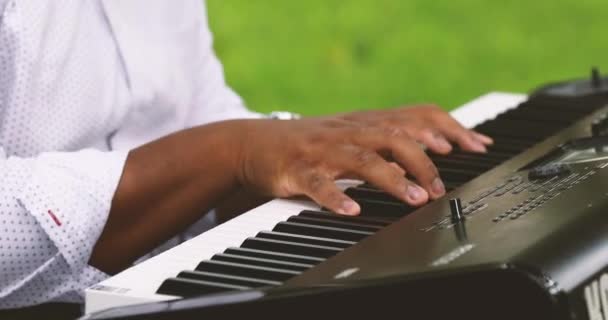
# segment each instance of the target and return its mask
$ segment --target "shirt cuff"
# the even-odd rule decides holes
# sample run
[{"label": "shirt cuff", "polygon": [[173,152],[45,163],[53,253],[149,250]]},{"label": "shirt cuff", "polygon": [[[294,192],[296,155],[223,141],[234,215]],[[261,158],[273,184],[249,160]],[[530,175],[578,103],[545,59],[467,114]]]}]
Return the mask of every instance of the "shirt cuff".
[{"label": "shirt cuff", "polygon": [[31,160],[31,175],[29,179],[21,189],[17,197],[18,202],[34,217],[65,259],[74,275],[78,276],[86,270],[94,246],[106,223],[114,194],[120,180],[128,152],[103,152],[89,149],[76,152],[64,153],[45,153]]}]

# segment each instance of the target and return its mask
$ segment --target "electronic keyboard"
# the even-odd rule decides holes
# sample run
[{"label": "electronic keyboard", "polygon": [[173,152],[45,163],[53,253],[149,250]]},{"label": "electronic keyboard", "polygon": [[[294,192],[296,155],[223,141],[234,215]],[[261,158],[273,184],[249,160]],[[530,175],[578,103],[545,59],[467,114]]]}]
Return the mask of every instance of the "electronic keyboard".
[{"label": "electronic keyboard", "polygon": [[[528,97],[495,93],[483,97],[454,111],[453,115],[468,126],[495,139],[487,154],[471,154],[457,149],[447,156],[430,154],[448,190],[447,195],[420,208],[412,208],[369,184],[356,181],[340,182],[347,194],[361,204],[362,214],[357,217],[345,217],[326,212],[309,201],[275,200],[254,209],[166,252],[139,264],[86,290],[86,319],[193,319],[207,316],[228,317],[259,314],[274,317],[293,315],[310,317],[332,314],[360,318],[385,314],[399,314],[431,318],[446,317],[564,319],[608,319],[608,276],[603,273],[608,265],[608,127],[608,81],[594,72],[591,80],[568,81],[541,88]],[[103,309],[147,302],[142,305],[99,311]],[[496,104],[501,99],[510,103]]]}]

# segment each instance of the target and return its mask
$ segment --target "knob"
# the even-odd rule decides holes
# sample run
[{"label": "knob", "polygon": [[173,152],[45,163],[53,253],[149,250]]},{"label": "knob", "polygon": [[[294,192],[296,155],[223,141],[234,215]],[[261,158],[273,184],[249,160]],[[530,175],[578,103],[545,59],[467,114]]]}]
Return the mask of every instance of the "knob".
[{"label": "knob", "polygon": [[461,199],[459,198],[454,198],[449,200],[451,215],[452,222],[456,223],[461,221],[465,219],[462,208]]},{"label": "knob", "polygon": [[597,137],[601,136],[605,134],[608,128],[608,119],[606,114],[604,114],[599,117],[593,120],[591,124],[591,132],[593,137]]}]

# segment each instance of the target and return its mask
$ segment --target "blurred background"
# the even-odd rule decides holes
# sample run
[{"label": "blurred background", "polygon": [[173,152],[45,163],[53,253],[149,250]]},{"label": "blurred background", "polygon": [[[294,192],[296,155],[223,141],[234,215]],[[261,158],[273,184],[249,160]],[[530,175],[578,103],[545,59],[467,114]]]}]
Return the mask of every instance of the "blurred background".
[{"label": "blurred background", "polygon": [[587,76],[591,66],[603,67],[608,74],[608,2],[604,0],[541,0],[534,1],[444,0],[316,0],[297,1],[277,0],[254,1],[239,0],[207,0],[211,28],[215,35],[215,50],[224,64],[228,82],[246,101],[250,108],[263,112],[282,109],[309,115],[323,114],[367,108],[383,108],[421,102],[434,102],[449,110],[489,91],[527,92],[536,86],[552,81]]}]

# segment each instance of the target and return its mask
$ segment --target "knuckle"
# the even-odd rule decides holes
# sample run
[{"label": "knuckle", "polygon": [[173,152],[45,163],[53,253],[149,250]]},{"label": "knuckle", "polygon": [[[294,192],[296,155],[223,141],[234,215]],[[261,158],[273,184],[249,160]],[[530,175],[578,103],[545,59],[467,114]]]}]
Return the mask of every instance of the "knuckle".
[{"label": "knuckle", "polygon": [[311,147],[316,146],[317,146],[327,141],[328,139],[327,134],[319,132],[314,132],[316,133],[311,133],[306,139],[306,143],[304,144]]},{"label": "knuckle", "polygon": [[376,158],[376,153],[367,149],[359,149],[355,151],[354,152],[354,160],[356,165],[361,168],[366,167],[372,164]]},{"label": "knuckle", "polygon": [[307,180],[307,185],[309,186],[310,190],[310,191],[315,193],[320,191],[323,186],[325,180],[323,176],[319,172],[315,171],[313,171],[308,175]]},{"label": "knuckle", "polygon": [[426,138],[431,138],[433,139],[438,138],[441,136],[438,131],[435,130],[431,128],[424,128],[420,130],[420,136]]},{"label": "knuckle", "polygon": [[333,117],[331,118],[325,119],[321,122],[324,127],[333,129],[340,128],[348,127],[348,126],[352,125],[352,121],[349,120],[344,118]]},{"label": "knuckle", "polygon": [[383,127],[384,134],[389,138],[400,138],[404,136],[405,135],[405,131],[402,129],[398,127],[394,126],[385,126],[387,127]]},{"label": "knuckle", "polygon": [[337,191],[331,191],[326,194],[327,200],[327,201],[336,205],[337,206],[339,206],[342,202],[344,197],[342,193]]}]

